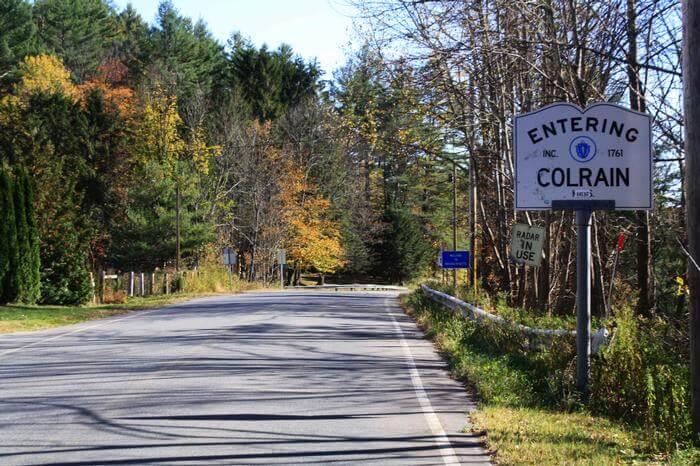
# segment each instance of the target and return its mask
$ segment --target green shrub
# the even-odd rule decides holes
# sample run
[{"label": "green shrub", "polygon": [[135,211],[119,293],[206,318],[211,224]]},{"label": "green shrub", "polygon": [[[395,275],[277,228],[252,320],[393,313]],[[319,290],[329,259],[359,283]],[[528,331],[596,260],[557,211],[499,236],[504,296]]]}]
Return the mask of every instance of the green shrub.
[{"label": "green shrub", "polygon": [[616,316],[617,329],[610,344],[592,363],[591,407],[601,413],[640,425],[651,448],[655,450],[670,451],[680,445],[687,444],[692,437],[690,414],[689,366],[664,345],[663,327],[667,324],[660,320],[646,321],[632,312],[631,308],[623,308]]},{"label": "green shrub", "polygon": [[17,257],[17,238],[15,216],[15,209],[13,195],[13,181],[6,169],[0,166],[0,303],[6,303],[14,300],[15,277],[14,272],[16,267]]}]

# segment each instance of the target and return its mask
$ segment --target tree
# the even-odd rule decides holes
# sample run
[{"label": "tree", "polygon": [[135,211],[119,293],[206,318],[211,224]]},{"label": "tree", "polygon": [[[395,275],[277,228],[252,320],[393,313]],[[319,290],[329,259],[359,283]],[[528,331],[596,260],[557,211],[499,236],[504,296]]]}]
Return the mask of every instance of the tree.
[{"label": "tree", "polygon": [[69,72],[58,57],[51,55],[40,55],[36,56],[28,56],[19,64],[18,71],[21,78],[19,82],[14,86],[14,94],[20,97],[24,97],[41,93],[48,94],[59,94],[71,98],[77,98],[77,89],[71,80]]},{"label": "tree", "polygon": [[61,58],[78,82],[82,82],[95,72],[103,59],[108,46],[115,36],[117,31],[114,16],[107,2],[101,0],[38,0],[34,5],[34,13],[38,27],[38,34],[44,47]]},{"label": "tree", "polygon": [[286,176],[280,177],[280,202],[287,228],[284,235],[283,245],[287,252],[288,261],[298,274],[301,270],[314,270],[320,273],[323,282],[324,275],[332,273],[345,264],[343,248],[340,241],[341,234],[334,220],[329,217],[328,212],[330,205],[329,201],[316,193],[315,186],[304,180],[303,172],[297,167],[290,165],[285,171]]},{"label": "tree", "polygon": [[15,277],[14,272],[17,261],[17,239],[15,215],[14,200],[13,194],[14,188],[11,177],[6,169],[3,166],[0,170],[0,238],[3,238],[0,242],[0,303],[6,303],[14,300]]},{"label": "tree", "polygon": [[[40,284],[41,280],[40,273],[40,240],[38,236],[34,206],[34,194],[31,180],[23,167],[16,170],[17,188],[15,192],[15,200],[19,249],[19,263],[17,269],[17,280],[18,286],[17,301],[31,304],[36,302],[40,297]],[[24,213],[23,217],[18,216],[19,211]]]},{"label": "tree", "polygon": [[36,35],[36,27],[32,17],[31,6],[23,0],[0,0],[0,30],[2,34],[0,38],[0,89],[13,81],[12,71],[16,64],[26,56],[37,52],[39,47]]},{"label": "tree", "polygon": [[286,109],[290,109],[300,104],[307,98],[315,94],[319,70],[315,63],[306,63],[299,57],[294,56],[290,47],[282,44],[276,51],[270,51],[264,45],[259,49],[235,34],[229,42],[230,49],[227,76],[232,90],[238,90],[251,109],[253,117],[262,122],[279,118]]},{"label": "tree", "polygon": [[424,238],[425,234],[416,216],[404,207],[390,206],[384,214],[383,220],[386,225],[382,237],[378,254],[380,258],[380,267],[377,274],[402,283],[420,276],[423,272],[431,256],[431,248]]}]

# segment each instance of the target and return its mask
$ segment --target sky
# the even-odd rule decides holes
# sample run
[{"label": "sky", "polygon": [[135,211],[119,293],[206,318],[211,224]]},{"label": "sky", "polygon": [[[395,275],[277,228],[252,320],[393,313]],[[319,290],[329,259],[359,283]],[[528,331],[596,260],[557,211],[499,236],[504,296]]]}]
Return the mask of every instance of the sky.
[{"label": "sky", "polygon": [[[342,0],[171,0],[182,15],[190,17],[195,21],[203,18],[213,35],[224,45],[232,32],[237,31],[254,42],[258,46],[265,44],[273,50],[283,43],[291,45],[294,51],[308,61],[315,58],[326,73],[324,77],[328,79],[332,77],[332,71],[343,65],[352,31],[352,9]],[[129,2],[149,24],[155,20],[159,0],[113,0],[114,5],[122,10]]]}]

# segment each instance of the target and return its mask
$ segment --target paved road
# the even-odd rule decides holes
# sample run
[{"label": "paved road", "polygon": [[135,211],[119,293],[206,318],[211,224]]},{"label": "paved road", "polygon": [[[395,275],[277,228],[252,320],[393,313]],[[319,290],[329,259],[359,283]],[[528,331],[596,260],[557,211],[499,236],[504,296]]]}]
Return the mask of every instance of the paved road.
[{"label": "paved road", "polygon": [[463,387],[448,378],[442,362],[414,324],[401,312],[392,293],[328,293],[308,292],[262,293],[201,299],[159,310],[154,310],[43,332],[8,335],[0,338],[0,464],[124,465],[305,464],[468,464],[488,462],[478,438],[460,432],[466,422],[465,412],[472,407]]}]

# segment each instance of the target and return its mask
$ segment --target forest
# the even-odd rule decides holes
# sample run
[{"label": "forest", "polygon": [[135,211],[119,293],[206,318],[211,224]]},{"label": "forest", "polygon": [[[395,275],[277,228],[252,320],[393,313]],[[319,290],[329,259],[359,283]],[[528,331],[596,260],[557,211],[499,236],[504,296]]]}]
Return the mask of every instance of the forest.
[{"label": "forest", "polygon": [[[595,212],[592,225],[593,317],[621,327],[632,317],[635,337],[628,341],[639,365],[617,382],[618,372],[600,372],[597,385],[612,394],[620,386],[649,395],[629,406],[600,397],[601,410],[617,410],[635,422],[668,423],[666,441],[683,443],[688,437],[688,352],[681,48],[681,6],[678,0],[483,0],[463,1],[351,0],[358,37],[344,65],[329,75],[286,45],[273,49],[255,44],[234,29],[225,44],[215,38],[205,23],[183,16],[171,1],[161,1],[156,18],[142,18],[132,6],[120,9],[105,0],[0,0],[0,302],[79,304],[93,299],[95,278],[105,271],[184,271],[222,267],[221,251],[231,247],[236,253],[239,280],[278,284],[278,250],[286,250],[285,284],[297,285],[310,276],[323,280],[408,284],[431,278],[449,282],[436,264],[440,250],[470,250],[474,264],[456,278],[487,301],[526,310],[536,317],[565,320],[574,316],[576,236],[571,212],[524,212],[514,210],[513,116],[562,100],[583,107],[595,102],[613,102],[651,115],[654,159],[654,208],[650,211]],[[545,227],[546,234],[541,267],[524,267],[510,259],[510,233],[516,222]],[[670,390],[670,408],[657,400]],[[622,356],[607,367],[626,366]]]}]

